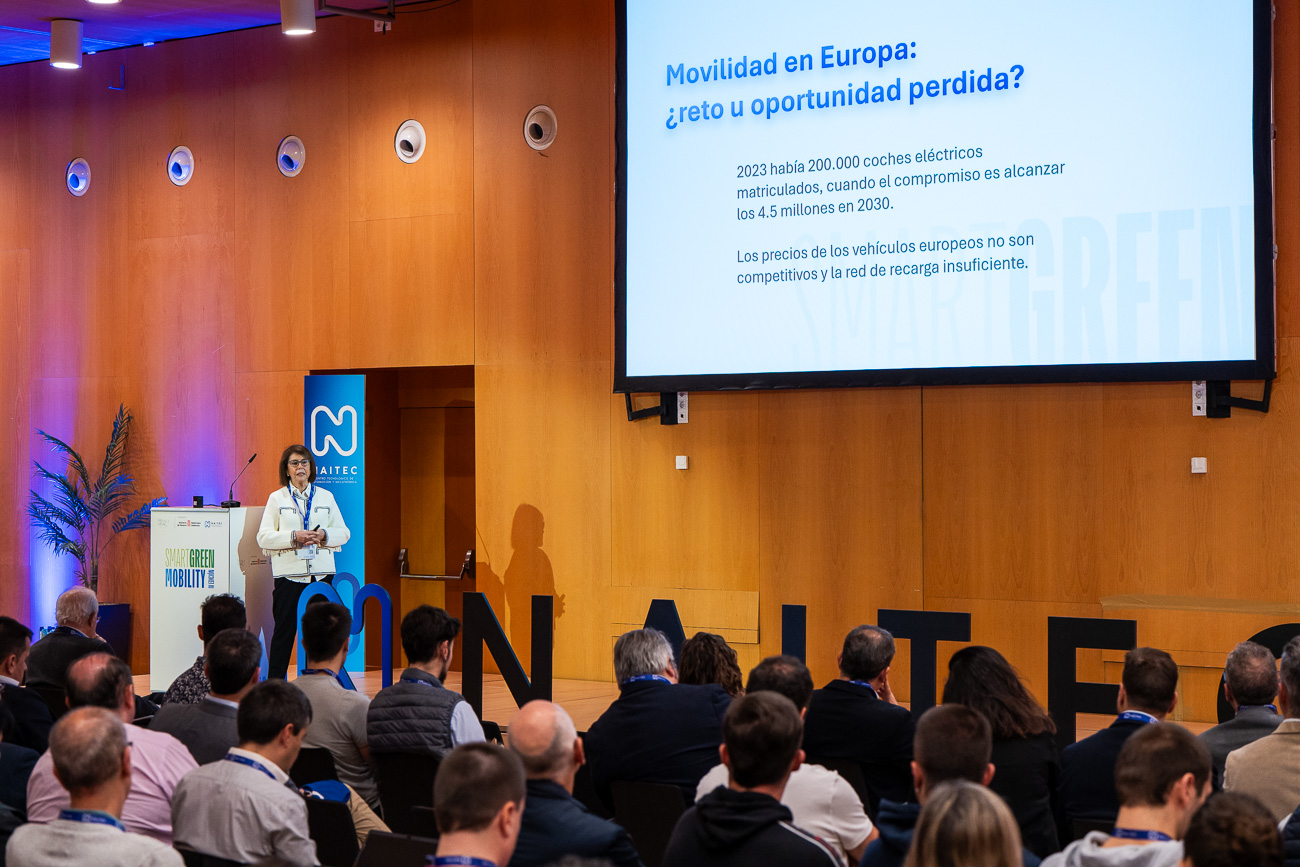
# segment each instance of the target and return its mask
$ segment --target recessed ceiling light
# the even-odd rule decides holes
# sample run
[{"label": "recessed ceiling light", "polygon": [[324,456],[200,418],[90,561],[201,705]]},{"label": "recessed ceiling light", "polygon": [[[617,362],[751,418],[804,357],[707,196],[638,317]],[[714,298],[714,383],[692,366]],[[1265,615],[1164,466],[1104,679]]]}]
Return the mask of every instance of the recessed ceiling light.
[{"label": "recessed ceiling light", "polygon": [[120,2],[120,0],[88,0],[88,2],[98,5],[111,5]]}]

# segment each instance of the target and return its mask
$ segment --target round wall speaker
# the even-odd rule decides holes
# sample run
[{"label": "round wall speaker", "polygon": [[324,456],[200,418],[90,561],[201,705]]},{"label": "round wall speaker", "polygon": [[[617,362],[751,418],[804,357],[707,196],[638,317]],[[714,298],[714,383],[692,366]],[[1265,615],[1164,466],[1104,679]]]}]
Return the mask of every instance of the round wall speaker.
[{"label": "round wall speaker", "polygon": [[77,158],[70,162],[66,169],[65,176],[68,192],[77,197],[81,197],[86,193],[91,181],[91,171],[87,161],[83,158]]},{"label": "round wall speaker", "polygon": [[181,146],[171,151],[167,159],[166,169],[168,178],[174,185],[182,186],[188,183],[193,176],[195,165],[193,154],[187,147]]},{"label": "round wall speaker", "polygon": [[425,150],[426,138],[423,126],[417,120],[407,120],[400,125],[394,138],[394,147],[397,155],[404,163],[413,163],[420,159]]},{"label": "round wall speaker", "polygon": [[306,154],[305,147],[301,140],[296,136],[287,136],[281,140],[277,149],[277,167],[281,174],[287,177],[295,177],[300,173],[305,163]]},{"label": "round wall speaker", "polygon": [[548,105],[538,105],[531,109],[527,114],[524,121],[523,130],[525,140],[530,147],[539,151],[547,149],[554,141],[557,130],[557,121],[555,113]]}]

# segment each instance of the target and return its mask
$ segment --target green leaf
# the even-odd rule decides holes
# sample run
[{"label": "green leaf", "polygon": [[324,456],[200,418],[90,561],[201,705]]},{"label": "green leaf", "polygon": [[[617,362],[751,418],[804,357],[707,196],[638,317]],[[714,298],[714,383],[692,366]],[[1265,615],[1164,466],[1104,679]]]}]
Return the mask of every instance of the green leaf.
[{"label": "green leaf", "polygon": [[78,478],[83,489],[90,490],[91,486],[88,473],[83,460],[79,453],[66,443],[43,430],[37,430],[38,435],[51,445],[52,451],[63,455],[69,469],[73,471]]},{"label": "green leaf", "polygon": [[121,473],[125,455],[125,447],[133,416],[124,404],[120,404],[117,414],[114,420],[112,432],[105,453],[105,457],[100,476],[96,483],[96,490],[117,477]]},{"label": "green leaf", "polygon": [[115,534],[127,530],[144,528],[150,526],[150,517],[152,508],[166,506],[168,499],[164,496],[155,499],[141,506],[127,515],[117,518],[112,524]]}]

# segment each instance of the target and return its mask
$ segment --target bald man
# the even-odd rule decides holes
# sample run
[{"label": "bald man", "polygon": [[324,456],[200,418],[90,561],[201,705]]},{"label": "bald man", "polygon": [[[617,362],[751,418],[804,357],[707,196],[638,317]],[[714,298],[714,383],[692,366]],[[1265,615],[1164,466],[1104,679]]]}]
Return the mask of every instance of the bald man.
[{"label": "bald man", "polygon": [[563,708],[549,701],[535,700],[525,705],[511,722],[509,729],[509,747],[523,762],[527,776],[527,790],[520,834],[509,867],[531,867],[553,863],[568,855],[609,860],[613,864],[641,867],[642,863],[627,832],[619,825],[591,814],[584,805],[572,797],[575,775],[585,761],[582,742],[569,715]]}]

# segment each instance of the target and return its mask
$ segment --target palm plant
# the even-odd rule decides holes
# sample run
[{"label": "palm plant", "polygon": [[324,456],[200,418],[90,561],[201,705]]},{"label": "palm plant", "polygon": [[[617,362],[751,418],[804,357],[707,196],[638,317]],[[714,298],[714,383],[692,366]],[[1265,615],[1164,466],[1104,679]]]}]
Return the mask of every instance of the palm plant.
[{"label": "palm plant", "polygon": [[52,485],[53,493],[49,499],[31,490],[28,514],[42,541],[56,554],[72,554],[78,561],[77,580],[97,593],[100,556],[119,532],[149,526],[152,508],[166,504],[166,497],[157,498],[124,515],[113,518],[108,530],[103,526],[115,513],[119,512],[136,493],[134,479],[124,471],[125,450],[133,415],[124,405],[119,405],[98,478],[93,480],[80,454],[65,442],[43,430],[36,431],[66,463],[61,472],[54,472],[33,460],[35,475]]}]

